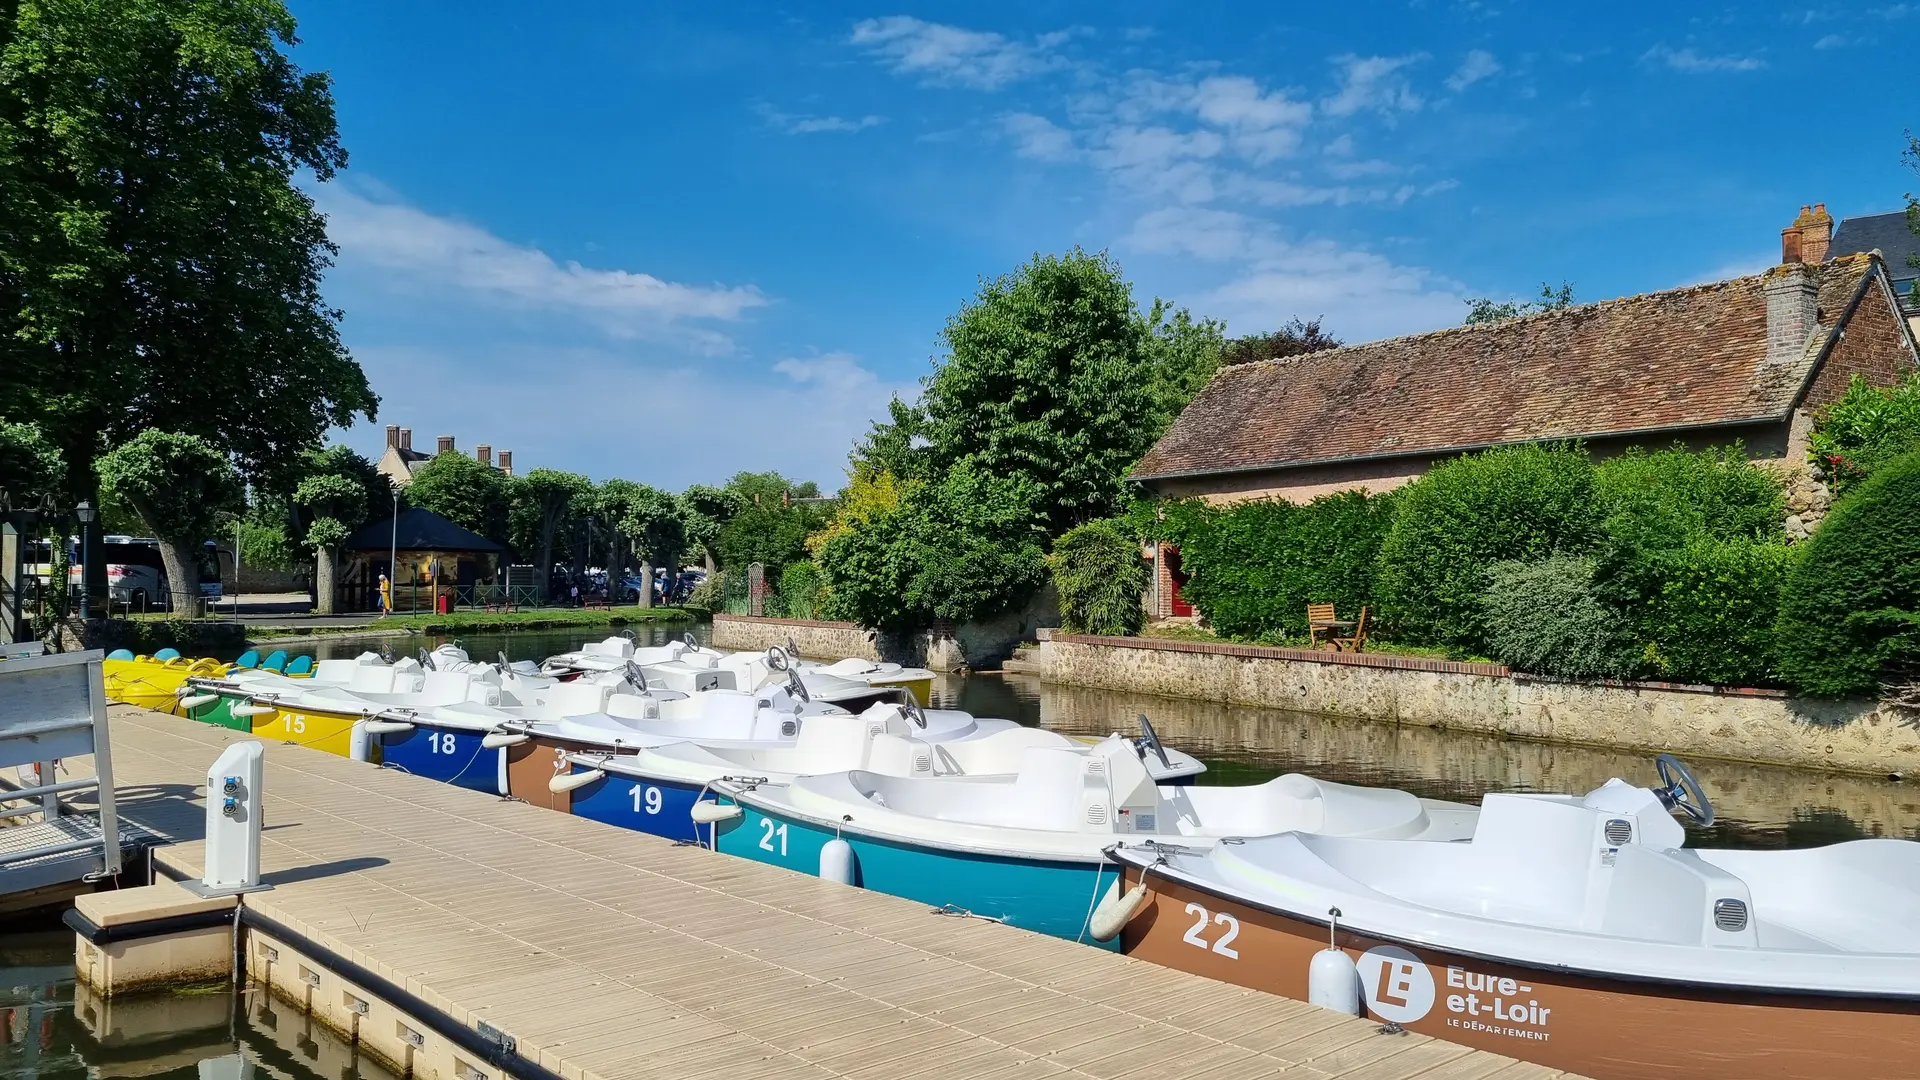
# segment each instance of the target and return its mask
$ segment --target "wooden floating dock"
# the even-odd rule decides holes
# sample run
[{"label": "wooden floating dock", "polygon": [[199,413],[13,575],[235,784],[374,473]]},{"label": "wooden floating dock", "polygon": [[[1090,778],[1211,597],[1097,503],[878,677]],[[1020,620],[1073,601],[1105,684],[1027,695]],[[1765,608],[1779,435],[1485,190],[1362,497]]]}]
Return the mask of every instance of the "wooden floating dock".
[{"label": "wooden floating dock", "polygon": [[[421,1075],[490,1080],[513,1069],[462,1056],[449,1070],[425,1065],[434,1035],[387,1003],[366,1001],[368,983],[401,988],[414,1009],[428,1008],[514,1052],[544,1075],[577,1080],[653,1077],[794,1080],[975,1077],[990,1080],[1337,1078],[1341,1080],[1546,1080],[1570,1075],[1421,1035],[1386,1035],[1370,1022],[982,920],[936,915],[923,904],[851,888],[294,746],[267,744],[262,866],[272,889],[244,897],[247,971],[384,1056]],[[176,879],[199,876],[205,771],[223,746],[245,735],[123,705],[110,715],[122,816],[181,841],[155,851],[156,869]],[[403,1054],[380,1049],[399,1035]]]}]

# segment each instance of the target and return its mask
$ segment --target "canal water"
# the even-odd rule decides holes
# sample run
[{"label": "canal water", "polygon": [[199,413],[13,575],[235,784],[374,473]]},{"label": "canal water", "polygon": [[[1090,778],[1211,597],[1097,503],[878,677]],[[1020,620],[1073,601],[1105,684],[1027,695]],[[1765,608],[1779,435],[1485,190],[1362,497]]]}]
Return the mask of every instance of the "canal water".
[{"label": "canal water", "polygon": [[[1428,797],[1475,801],[1489,791],[1587,792],[1616,776],[1645,786],[1658,783],[1651,757],[1422,727],[1328,719],[1308,714],[1057,685],[1026,677],[980,673],[940,677],[935,683],[935,705],[1076,734],[1136,733],[1136,717],[1146,714],[1163,740],[1199,757],[1209,765],[1201,783],[1240,784],[1260,782],[1292,770],[1340,782],[1397,787]],[[1865,837],[1920,837],[1920,783],[1704,760],[1691,761],[1720,818],[1710,830],[1692,830],[1691,844],[1711,847],[1805,847]],[[608,635],[608,630],[461,635],[457,640],[475,659],[541,659]],[[324,658],[375,650],[398,657],[450,639],[419,637],[286,639],[275,646]],[[660,644],[689,633],[706,642],[708,624],[635,627],[640,644]]]},{"label": "canal water", "polygon": [[49,928],[0,932],[0,1080],[104,1080],[116,1077],[173,1078],[180,1080],[357,1080],[399,1080],[392,1072],[359,1057],[352,1046],[296,1011],[260,992],[235,993],[224,984],[198,991],[101,999],[75,983],[73,933],[51,920]]}]

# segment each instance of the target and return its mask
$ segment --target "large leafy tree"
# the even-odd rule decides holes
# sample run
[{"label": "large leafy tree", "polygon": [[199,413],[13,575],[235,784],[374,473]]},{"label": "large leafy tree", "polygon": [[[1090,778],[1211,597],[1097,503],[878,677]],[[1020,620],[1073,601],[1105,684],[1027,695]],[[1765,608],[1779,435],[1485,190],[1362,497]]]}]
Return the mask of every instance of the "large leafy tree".
[{"label": "large leafy tree", "polygon": [[62,484],[64,465],[59,452],[35,424],[0,422],[0,515],[10,507],[15,510],[33,509]]},{"label": "large leafy tree", "polygon": [[509,509],[507,478],[499,470],[458,452],[447,452],[435,456],[414,473],[405,491],[409,503],[432,511],[461,526],[497,542],[506,543]]},{"label": "large leafy tree", "polygon": [[583,508],[593,489],[592,481],[580,474],[545,468],[536,468],[508,484],[515,549],[525,552],[537,552],[541,597],[545,600],[553,570],[555,537]]},{"label": "large leafy tree", "polygon": [[1145,319],[1146,333],[1143,338],[1157,415],[1152,430],[1152,438],[1157,439],[1199,390],[1204,387],[1223,362],[1225,345],[1224,324],[1212,319],[1194,320],[1187,310],[1157,299]]},{"label": "large leafy tree", "polygon": [[305,544],[316,550],[315,596],[317,614],[330,615],[335,611],[335,586],[339,549],[354,529],[368,519],[369,493],[363,478],[345,472],[319,472],[301,481],[294,494],[294,502],[304,509],[310,522],[305,537]]},{"label": "large leafy tree", "polygon": [[1077,249],[1063,256],[1039,255],[1010,274],[983,282],[977,295],[952,317],[942,333],[949,354],[927,382],[922,398],[930,472],[943,473],[966,460],[980,474],[1021,479],[1036,488],[1038,517],[1050,536],[1080,523],[1114,514],[1123,504],[1123,474],[1156,439],[1162,408],[1150,359],[1149,330],[1132,303],[1131,290],[1113,259]]},{"label": "large leafy tree", "polygon": [[720,566],[731,572],[743,572],[753,561],[763,563],[768,580],[775,580],[787,564],[806,558],[805,539],[830,521],[831,512],[817,502],[793,501],[819,499],[819,489],[811,482],[792,482],[776,472],[742,473],[731,478],[727,485],[739,507],[717,537]]},{"label": "large leafy tree", "polygon": [[682,492],[679,499],[683,524],[689,549],[700,553],[709,572],[717,568],[719,539],[725,526],[739,509],[741,501],[737,493],[727,489],[705,485],[691,485]]},{"label": "large leafy tree", "polygon": [[1289,357],[1339,347],[1344,343],[1323,330],[1320,317],[1306,322],[1296,317],[1275,331],[1247,335],[1226,341],[1222,350],[1221,363],[1231,365]]},{"label": "large leafy tree", "polygon": [[872,422],[867,434],[855,446],[849,457],[849,473],[854,480],[869,479],[883,472],[902,482],[917,479],[924,473],[924,440],[925,416],[919,409],[904,402],[896,396],[889,401],[887,419]]},{"label": "large leafy tree", "polygon": [[110,496],[129,505],[149,527],[158,541],[175,612],[192,611],[199,595],[198,564],[186,556],[195,553],[214,532],[221,513],[240,509],[244,490],[238,474],[221,451],[196,436],[149,429],[100,458],[97,463],[102,487]]},{"label": "large leafy tree", "polygon": [[[151,427],[195,438],[269,490],[291,491],[302,452],[318,444],[324,431],[373,414],[378,401],[336,334],[339,313],[322,302],[319,284],[334,252],[312,200],[294,181],[300,173],[325,182],[343,165],[328,77],[299,70],[286,53],[296,42],[294,21],[280,0],[16,0],[0,5],[0,369],[0,417],[36,421],[65,455],[70,500],[94,491],[96,458]],[[157,536],[178,523],[170,520],[146,522]]]},{"label": "large leafy tree", "polygon": [[1543,281],[1536,299],[1524,301],[1509,300],[1499,301],[1485,297],[1470,298],[1466,302],[1469,310],[1464,325],[1476,325],[1505,321],[1529,315],[1564,309],[1576,304],[1573,284],[1564,281],[1557,289]]},{"label": "large leafy tree", "polygon": [[624,503],[624,512],[620,524],[620,532],[629,539],[642,564],[639,604],[643,607],[652,606],[650,567],[663,565],[669,572],[669,582],[677,572],[681,556],[686,550],[686,531],[679,500],[672,494],[647,485],[636,484]]}]

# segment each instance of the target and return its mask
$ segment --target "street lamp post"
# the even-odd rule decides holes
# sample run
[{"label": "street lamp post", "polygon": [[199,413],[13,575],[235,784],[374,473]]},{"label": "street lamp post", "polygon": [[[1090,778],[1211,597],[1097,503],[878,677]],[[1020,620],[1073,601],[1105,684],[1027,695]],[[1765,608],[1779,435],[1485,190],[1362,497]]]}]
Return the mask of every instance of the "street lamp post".
[{"label": "street lamp post", "polygon": [[386,603],[387,608],[386,615],[394,614],[394,598],[397,592],[397,536],[398,494],[397,490],[392,493],[393,512],[391,521],[390,554]]},{"label": "street lamp post", "polygon": [[88,585],[88,566],[86,560],[90,539],[90,529],[97,516],[97,511],[90,500],[82,500],[76,508],[76,515],[81,525],[80,563],[81,568],[80,613],[82,621],[90,619],[90,591]]}]

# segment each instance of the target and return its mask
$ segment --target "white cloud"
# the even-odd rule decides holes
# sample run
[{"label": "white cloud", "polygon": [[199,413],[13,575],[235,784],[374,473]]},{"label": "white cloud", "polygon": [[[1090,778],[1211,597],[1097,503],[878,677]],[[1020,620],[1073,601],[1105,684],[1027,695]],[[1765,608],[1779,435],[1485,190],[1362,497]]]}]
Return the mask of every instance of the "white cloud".
[{"label": "white cloud", "polygon": [[861,366],[851,353],[836,351],[807,357],[791,357],[780,360],[773,365],[773,370],[786,376],[797,383],[815,387],[837,394],[862,395],[880,385],[880,380],[873,372]]},{"label": "white cloud", "polygon": [[1400,71],[1404,68],[1425,58],[1424,54],[1389,57],[1378,56],[1364,57],[1349,54],[1333,58],[1343,68],[1340,90],[1322,102],[1322,109],[1330,116],[1345,117],[1369,108],[1387,114],[1416,111],[1423,107],[1424,100],[1413,91]]},{"label": "white cloud", "polygon": [[[595,317],[610,332],[626,335],[669,329],[686,320],[737,320],[748,310],[768,304],[768,298],[755,286],[688,285],[625,269],[593,269],[574,261],[559,262],[537,247],[512,243],[476,225],[429,213],[402,201],[371,198],[335,183],[314,190],[317,202],[328,218],[328,235],[341,249],[341,266],[368,265],[410,286],[453,290],[536,309]],[[725,348],[725,339],[708,332],[688,331],[713,348]]]},{"label": "white cloud", "polygon": [[910,16],[896,15],[863,20],[854,25],[850,41],[890,61],[897,73],[918,75],[931,82],[992,90],[1042,71],[1059,63],[1051,50],[1066,39],[1064,34],[1044,35],[1029,45],[1011,40],[1001,34],[924,21]]},{"label": "white cloud", "polygon": [[1758,57],[1732,55],[1703,55],[1690,46],[1676,51],[1663,43],[1649,49],[1641,58],[1645,62],[1661,64],[1672,70],[1689,74],[1724,72],[1744,72],[1762,69],[1767,65]]},{"label": "white cloud", "polygon": [[1456,94],[1475,84],[1500,72],[1502,68],[1492,53],[1484,50],[1475,49],[1468,53],[1460,66],[1446,81],[1446,86]]},{"label": "white cloud", "polygon": [[1199,83],[1193,94],[1193,109],[1201,121],[1228,131],[1235,152],[1258,164],[1293,154],[1301,142],[1300,130],[1311,120],[1311,105],[1293,100],[1280,91],[1265,91],[1251,78],[1234,76],[1208,78]]},{"label": "white cloud", "polygon": [[883,125],[886,121],[886,117],[870,114],[852,118],[835,115],[819,116],[789,114],[763,106],[760,110],[770,127],[785,133],[795,135],[826,133],[852,133]]},{"label": "white cloud", "polygon": [[1843,46],[1848,43],[1848,39],[1839,34],[1827,34],[1816,41],[1813,47],[1818,50],[1825,50]]},{"label": "white cloud", "polygon": [[1016,151],[1020,156],[1045,161],[1063,161],[1074,157],[1075,149],[1072,133],[1037,114],[1020,112],[1001,117],[1002,128],[1016,141]]}]

